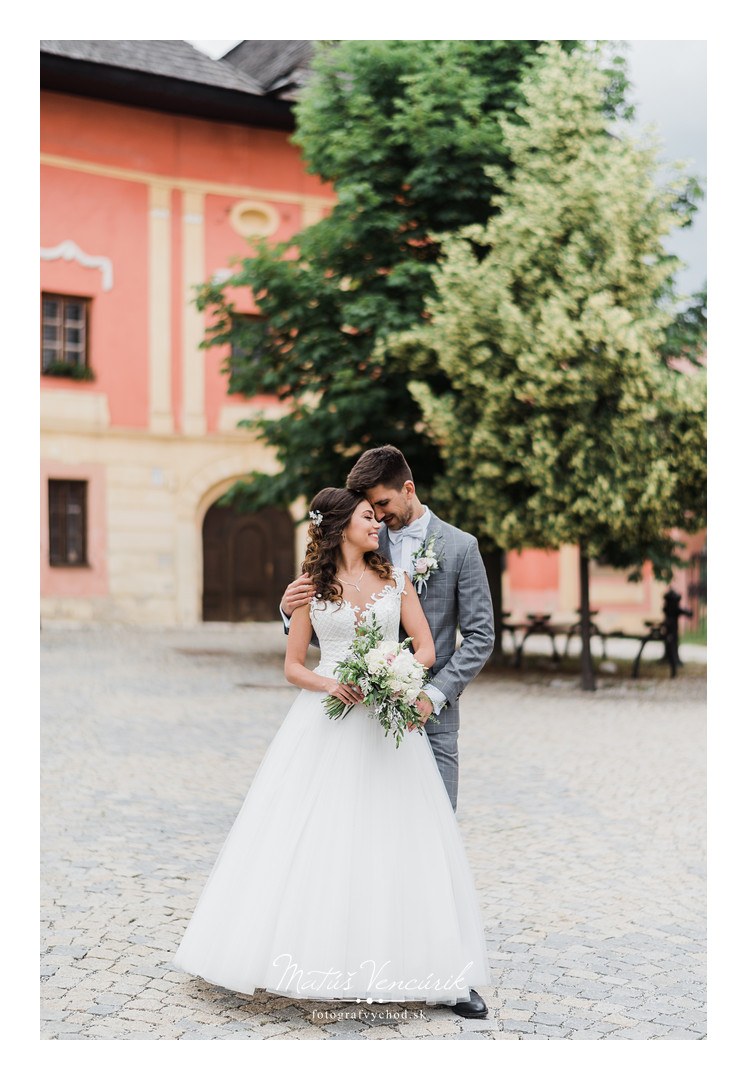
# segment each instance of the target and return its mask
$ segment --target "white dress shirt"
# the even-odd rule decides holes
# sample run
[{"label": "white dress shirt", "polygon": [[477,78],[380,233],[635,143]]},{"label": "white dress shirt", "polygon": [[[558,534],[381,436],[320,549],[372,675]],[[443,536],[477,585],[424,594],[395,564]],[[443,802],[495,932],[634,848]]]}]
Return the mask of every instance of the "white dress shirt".
[{"label": "white dress shirt", "polygon": [[385,526],[392,556],[393,564],[399,566],[411,576],[412,572],[412,558],[416,550],[424,543],[431,518],[431,514],[428,508],[424,506],[424,511],[419,518],[413,520],[406,526],[398,530],[393,530]]},{"label": "white dress shirt", "polygon": [[[413,569],[413,554],[424,544],[431,519],[431,513],[428,507],[424,506],[422,514],[400,530],[393,530],[385,526],[390,547],[392,565],[401,567],[412,579]],[[433,684],[427,683],[423,688],[423,692],[429,697],[433,705],[433,711],[437,716],[447,702],[445,695]]]}]

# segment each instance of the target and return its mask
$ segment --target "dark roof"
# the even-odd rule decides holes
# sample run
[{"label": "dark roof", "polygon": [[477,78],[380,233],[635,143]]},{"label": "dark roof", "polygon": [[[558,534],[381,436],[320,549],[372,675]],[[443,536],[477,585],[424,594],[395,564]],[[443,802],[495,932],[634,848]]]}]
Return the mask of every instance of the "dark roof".
[{"label": "dark roof", "polygon": [[295,100],[300,89],[307,82],[315,45],[314,41],[255,41],[247,40],[241,42],[221,58],[219,62],[237,69],[260,84],[266,94],[270,94],[286,100]]},{"label": "dark roof", "polygon": [[124,103],[156,110],[291,131],[294,125],[289,102],[268,96],[260,82],[239,68],[208,57],[185,41],[175,40],[50,41],[41,41],[41,88]]},{"label": "dark roof", "polygon": [[58,56],[162,76],[168,76],[191,82],[230,89],[235,89],[258,95],[264,94],[262,85],[243,72],[217,62],[182,40],[108,40],[76,41],[40,41],[41,52]]}]

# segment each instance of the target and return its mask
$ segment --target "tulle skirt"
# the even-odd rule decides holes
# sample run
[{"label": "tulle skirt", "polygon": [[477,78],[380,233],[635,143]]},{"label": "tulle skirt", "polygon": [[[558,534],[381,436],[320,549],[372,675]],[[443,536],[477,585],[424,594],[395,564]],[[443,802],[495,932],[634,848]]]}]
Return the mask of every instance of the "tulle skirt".
[{"label": "tulle skirt", "polygon": [[408,731],[399,748],[364,706],[357,706],[339,721],[328,718],[322,704],[323,694],[301,690],[264,757],[239,814],[221,850],[175,956],[175,966],[215,984],[250,995],[258,988],[289,997],[324,1000],[455,1003],[469,999],[469,988],[489,985],[490,975],[482,922],[472,877],[457,824],[427,736]]}]

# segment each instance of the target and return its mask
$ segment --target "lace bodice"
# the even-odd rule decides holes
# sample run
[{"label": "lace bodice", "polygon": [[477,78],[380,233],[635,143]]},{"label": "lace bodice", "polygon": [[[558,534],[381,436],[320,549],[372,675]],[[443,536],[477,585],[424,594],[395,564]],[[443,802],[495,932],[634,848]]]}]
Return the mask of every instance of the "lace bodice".
[{"label": "lace bodice", "polygon": [[401,596],[406,582],[404,571],[398,567],[393,567],[394,584],[386,585],[365,605],[352,605],[347,601],[337,602],[312,599],[310,605],[310,617],[320,645],[321,659],[315,671],[320,674],[332,676],[337,663],[347,655],[355,633],[356,625],[366,620],[370,612],[375,612],[377,621],[386,638],[397,640],[399,635]]}]

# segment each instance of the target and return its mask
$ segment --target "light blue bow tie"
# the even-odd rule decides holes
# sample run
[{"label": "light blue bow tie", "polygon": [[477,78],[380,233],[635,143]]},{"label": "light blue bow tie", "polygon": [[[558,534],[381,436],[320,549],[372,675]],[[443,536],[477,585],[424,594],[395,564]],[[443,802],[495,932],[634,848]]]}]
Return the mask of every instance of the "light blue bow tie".
[{"label": "light blue bow tie", "polygon": [[422,516],[406,526],[396,531],[389,530],[389,537],[390,543],[398,543],[406,537],[418,539],[425,539],[426,531],[424,520],[425,515]]}]

